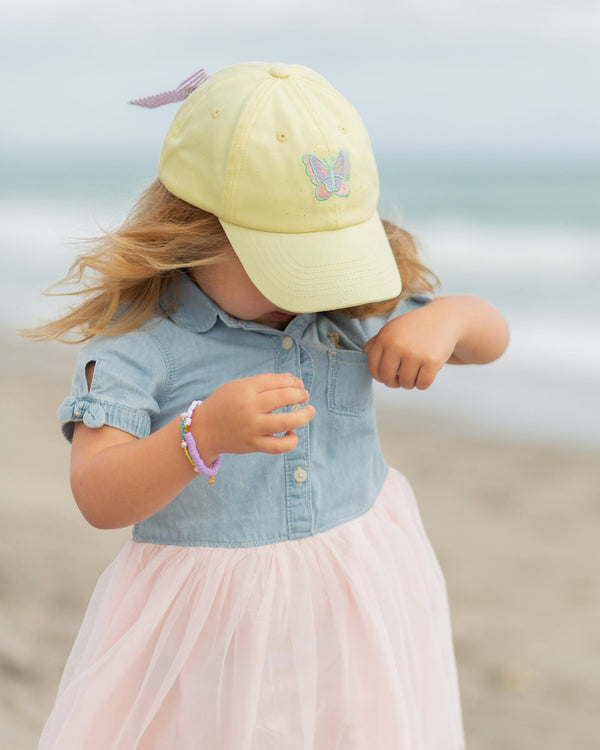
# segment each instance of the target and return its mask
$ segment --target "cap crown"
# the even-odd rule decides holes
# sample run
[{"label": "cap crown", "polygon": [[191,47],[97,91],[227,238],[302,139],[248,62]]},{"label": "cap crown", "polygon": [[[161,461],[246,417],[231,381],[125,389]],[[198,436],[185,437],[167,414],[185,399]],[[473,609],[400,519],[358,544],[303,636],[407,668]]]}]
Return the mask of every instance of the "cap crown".
[{"label": "cap crown", "polygon": [[261,63],[246,63],[226,68],[213,75],[188,98],[179,109],[165,139],[159,163],[159,177],[170,192],[232,224],[265,232],[302,233],[338,229],[366,222],[375,213],[378,199],[377,169],[366,129],[354,108],[320,75],[303,66]]}]

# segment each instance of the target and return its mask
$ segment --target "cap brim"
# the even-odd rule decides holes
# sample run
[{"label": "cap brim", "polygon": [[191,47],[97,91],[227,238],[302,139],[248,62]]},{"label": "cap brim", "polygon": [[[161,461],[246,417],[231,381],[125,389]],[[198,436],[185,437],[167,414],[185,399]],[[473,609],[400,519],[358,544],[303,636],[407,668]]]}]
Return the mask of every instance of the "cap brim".
[{"label": "cap brim", "polygon": [[391,299],[399,295],[402,289],[400,275],[380,218],[377,213],[364,223],[339,229],[299,234],[263,232],[220,221],[231,244],[252,282],[269,301],[284,310],[296,313],[306,313],[338,309]]}]

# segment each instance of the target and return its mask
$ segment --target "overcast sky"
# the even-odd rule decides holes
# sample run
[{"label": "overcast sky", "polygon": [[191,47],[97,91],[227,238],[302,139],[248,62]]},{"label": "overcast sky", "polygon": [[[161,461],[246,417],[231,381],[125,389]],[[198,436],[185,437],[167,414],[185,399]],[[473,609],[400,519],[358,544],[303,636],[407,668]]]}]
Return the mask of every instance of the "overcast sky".
[{"label": "overcast sky", "polygon": [[122,146],[156,150],[176,109],[174,105],[153,111],[127,106],[126,100],[172,88],[201,66],[211,71],[245,60],[274,60],[303,63],[321,72],[356,106],[366,122],[377,151],[393,148],[400,153],[458,154],[469,153],[600,156],[600,0],[301,0],[294,2],[267,0],[194,0],[144,0],[6,0],[0,7],[0,80],[4,99],[0,150]]}]

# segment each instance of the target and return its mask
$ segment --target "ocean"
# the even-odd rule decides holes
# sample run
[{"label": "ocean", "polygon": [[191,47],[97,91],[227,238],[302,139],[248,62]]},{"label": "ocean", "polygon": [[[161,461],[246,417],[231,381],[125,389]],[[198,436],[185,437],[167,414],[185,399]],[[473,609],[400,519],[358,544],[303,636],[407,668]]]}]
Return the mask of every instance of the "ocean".
[{"label": "ocean", "polygon": [[[424,261],[442,280],[441,293],[473,293],[487,298],[505,314],[511,327],[511,345],[502,360],[484,367],[445,367],[434,385],[424,393],[376,389],[376,397],[383,406],[397,406],[400,419],[404,410],[421,414],[435,413],[460,418],[474,431],[517,439],[531,438],[600,447],[600,163],[554,159],[531,161],[521,158],[482,157],[431,159],[378,153],[381,182],[380,214],[397,221],[417,237]],[[111,229],[121,221],[138,193],[154,179],[156,163],[146,155],[93,152],[3,155],[0,177],[0,310],[3,329],[29,325],[53,315],[58,308],[57,300],[40,297],[40,291],[63,276],[78,249],[74,240],[96,234],[98,225]]]}]

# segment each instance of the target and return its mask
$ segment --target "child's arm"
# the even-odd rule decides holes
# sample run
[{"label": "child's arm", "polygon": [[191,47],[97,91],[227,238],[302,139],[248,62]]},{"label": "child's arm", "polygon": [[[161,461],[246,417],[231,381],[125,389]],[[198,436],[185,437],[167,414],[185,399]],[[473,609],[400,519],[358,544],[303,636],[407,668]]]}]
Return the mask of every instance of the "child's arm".
[{"label": "child's arm", "polygon": [[[97,528],[118,528],[128,526],[149,517],[167,504],[197,476],[181,448],[181,418],[177,418],[146,438],[139,439],[123,431],[107,426],[92,430],[79,422],[75,426],[71,457],[71,485],[74,497],[85,519]],[[219,453],[243,453],[262,452],[275,455],[290,451],[296,446],[298,439],[293,431],[308,423],[314,415],[314,407],[307,405],[299,410],[273,414],[274,410],[294,404],[304,404],[308,399],[308,394],[299,379],[289,374],[265,374],[232,381],[219,388],[196,408],[191,427],[199,453],[206,465],[211,465]],[[284,437],[273,437],[278,433],[285,433]]]},{"label": "child's arm", "polygon": [[431,385],[444,364],[484,364],[497,359],[506,349],[508,342],[508,330],[505,320],[494,307],[480,298],[466,295],[451,297],[439,297],[421,308],[402,315],[389,321],[378,333],[365,344],[364,351],[368,353],[368,365],[373,378],[392,388],[399,387],[425,389]]}]

